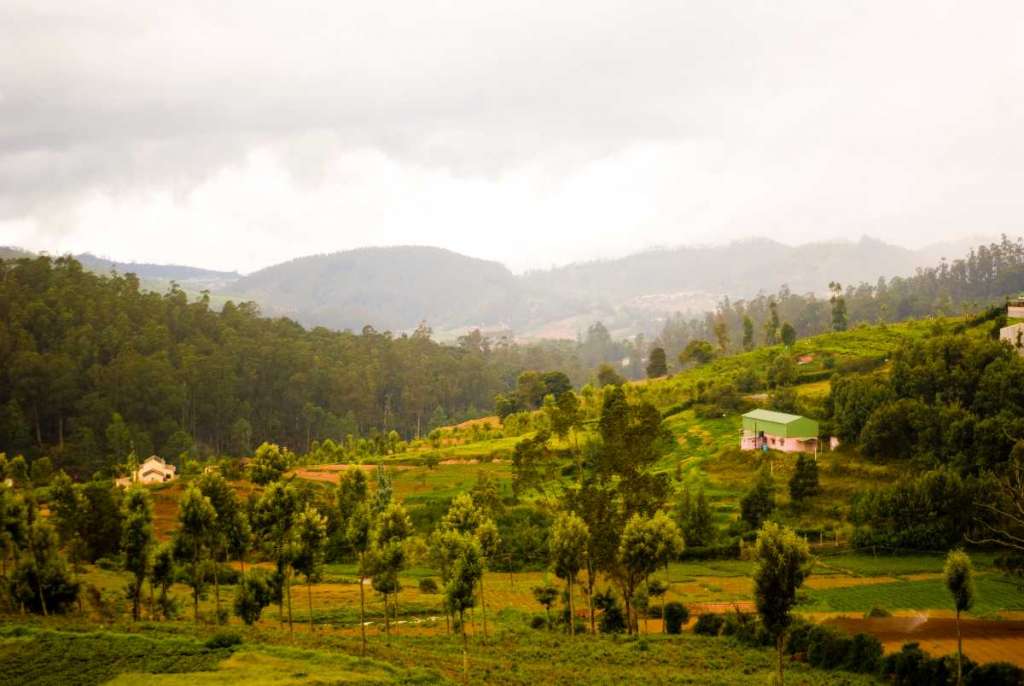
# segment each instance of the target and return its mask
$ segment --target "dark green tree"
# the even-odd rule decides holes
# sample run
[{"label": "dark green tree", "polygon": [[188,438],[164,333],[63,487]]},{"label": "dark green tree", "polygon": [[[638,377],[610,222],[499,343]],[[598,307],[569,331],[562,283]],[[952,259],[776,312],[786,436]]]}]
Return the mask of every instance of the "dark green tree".
[{"label": "dark green tree", "polygon": [[294,527],[295,531],[295,552],[292,562],[292,567],[306,578],[310,633],[314,632],[312,590],[312,583],[321,577],[324,563],[324,548],[327,538],[327,521],[313,506],[307,506],[297,517]]},{"label": "dark green tree", "polygon": [[970,558],[961,550],[953,550],[948,553],[944,567],[944,578],[946,586],[953,598],[957,631],[957,684],[963,684],[963,660],[962,637],[960,625],[960,613],[970,610],[974,604],[975,594],[975,587],[973,577],[973,568]]},{"label": "dark green tree", "polygon": [[291,561],[293,552],[292,537],[294,522],[300,508],[299,498],[294,486],[276,480],[270,484],[255,504],[252,526],[254,531],[269,548],[271,557],[275,560],[276,572],[275,582],[280,584],[281,592],[278,596],[278,613],[280,620],[284,620],[284,606],[287,605],[287,618],[290,634],[293,630],[291,598]]},{"label": "dark green tree", "polygon": [[783,661],[783,650],[786,633],[792,621],[791,612],[797,601],[796,593],[810,573],[811,559],[807,544],[792,531],[770,521],[761,529],[754,547],[754,591],[756,608],[765,628],[775,641],[778,660],[778,684],[784,684]]},{"label": "dark green tree", "polygon": [[272,591],[264,573],[259,570],[251,570],[244,574],[236,590],[234,601],[234,612],[249,627],[259,620],[263,610],[272,600]]},{"label": "dark green tree", "polygon": [[751,351],[754,347],[754,324],[750,317],[745,314],[742,321],[743,333],[742,344],[744,351]]},{"label": "dark green tree", "polygon": [[781,333],[781,339],[783,344],[787,347],[792,347],[795,343],[797,339],[797,334],[795,329],[788,321],[782,324]]},{"label": "dark green tree", "polygon": [[750,490],[740,500],[741,518],[751,529],[759,529],[764,521],[770,516],[775,507],[774,493],[775,489],[771,474],[767,467],[763,467],[759,472],[758,478]]},{"label": "dark green tree", "polygon": [[692,362],[697,365],[705,364],[711,361],[714,357],[714,350],[712,346],[708,341],[702,340],[694,340],[689,342],[679,356],[679,361],[682,366],[685,366]]},{"label": "dark green tree", "polygon": [[656,378],[664,376],[668,373],[665,349],[660,347],[653,347],[650,352],[646,373],[648,378]]},{"label": "dark green tree", "polygon": [[555,574],[566,582],[570,617],[569,626],[570,635],[575,635],[575,611],[573,587],[586,558],[586,554],[590,536],[589,530],[582,518],[571,512],[560,514],[555,520],[550,541],[551,560]]},{"label": "dark green tree", "polygon": [[121,547],[124,558],[125,570],[132,575],[128,585],[128,595],[132,605],[132,618],[137,621],[140,617],[140,613],[143,585],[149,574],[152,562],[152,551],[155,544],[153,529],[153,511],[148,492],[142,487],[136,486],[128,489],[123,502],[123,518]]},{"label": "dark green tree", "polygon": [[797,458],[793,474],[789,482],[789,492],[793,503],[799,503],[807,498],[817,495],[820,491],[817,462],[813,457],[805,453],[800,453]]},{"label": "dark green tree", "polygon": [[210,557],[215,544],[217,522],[216,513],[209,499],[194,485],[187,488],[179,502],[178,525],[174,540],[174,555],[176,559],[188,565],[188,584],[192,587],[194,618],[195,623],[199,623],[199,598],[206,585],[206,572],[203,565]]},{"label": "dark green tree", "polygon": [[843,296],[843,290],[841,284],[833,281],[829,283],[832,324],[832,331],[845,331],[848,325],[846,300]]}]

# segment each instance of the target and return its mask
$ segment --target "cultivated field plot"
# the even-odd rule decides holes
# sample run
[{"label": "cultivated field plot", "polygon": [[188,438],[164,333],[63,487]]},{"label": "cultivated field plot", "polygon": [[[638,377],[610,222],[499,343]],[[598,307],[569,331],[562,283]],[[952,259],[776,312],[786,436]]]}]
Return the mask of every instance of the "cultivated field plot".
[{"label": "cultivated field plot", "polygon": [[[922,649],[934,655],[944,655],[955,653],[957,646],[955,619],[947,617],[930,617],[924,614],[914,616],[882,618],[830,618],[824,622],[852,634],[863,632],[876,636],[883,644],[887,652],[899,650],[905,642],[918,642]],[[961,619],[961,626],[965,654],[977,662],[1005,661],[1024,667],[1024,621]]]}]

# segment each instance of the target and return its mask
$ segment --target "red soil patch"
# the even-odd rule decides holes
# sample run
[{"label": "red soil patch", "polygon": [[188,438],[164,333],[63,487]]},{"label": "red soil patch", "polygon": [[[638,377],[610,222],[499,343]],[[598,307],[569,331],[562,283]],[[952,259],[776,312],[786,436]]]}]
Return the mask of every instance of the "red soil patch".
[{"label": "red soil patch", "polygon": [[[360,469],[366,472],[374,472],[377,468],[377,464],[356,464],[334,463],[299,467],[288,473],[302,479],[337,484],[340,480],[341,473],[350,469]],[[400,471],[413,468],[408,465],[387,465],[387,469]]]},{"label": "red soil patch", "polygon": [[[863,632],[873,635],[881,641],[887,652],[897,651],[905,642],[918,642],[921,648],[936,657],[956,652],[957,643],[955,619],[946,617],[918,616],[862,619],[854,618],[837,618],[826,620],[824,624],[833,626],[852,634]],[[977,662],[1005,661],[1024,667],[1024,621],[1010,621],[962,619],[961,624],[965,653]]]},{"label": "red soil patch", "polygon": [[489,416],[481,418],[468,420],[454,426],[461,430],[477,425],[496,429],[501,427],[501,422],[497,416]]}]

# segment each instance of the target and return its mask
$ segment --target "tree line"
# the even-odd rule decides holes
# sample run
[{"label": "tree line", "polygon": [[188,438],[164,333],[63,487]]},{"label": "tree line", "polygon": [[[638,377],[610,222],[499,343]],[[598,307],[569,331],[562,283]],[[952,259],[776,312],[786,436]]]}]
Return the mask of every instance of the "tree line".
[{"label": "tree line", "polygon": [[269,440],[304,454],[316,440],[345,441],[349,435],[378,445],[394,430],[406,438],[427,434],[433,427],[488,413],[497,394],[510,391],[523,370],[564,369],[577,384],[587,379],[572,341],[520,345],[505,339],[493,341],[474,330],[450,346],[433,341],[427,324],[410,334],[396,335],[366,327],[360,333],[303,328],[291,320],[262,318],[256,304],[227,302],[218,312],[206,296],[191,302],[176,285],[163,294],[142,291],[134,274],[97,276],[69,257],[0,261],[0,450],[33,458],[49,456],[56,466],[80,477],[110,471],[131,452],[143,456],[156,452],[174,461],[182,454],[249,454],[253,447]]},{"label": "tree line", "polygon": [[828,296],[794,293],[785,285],[776,293],[738,300],[723,299],[716,310],[699,317],[689,317],[677,314],[667,320],[652,345],[664,349],[669,359],[676,359],[692,341],[704,341],[710,351],[734,352],[782,342],[787,336],[803,338],[863,323],[895,322],[935,315],[953,315],[1001,303],[1009,296],[1024,292],[1024,239],[1011,240],[1004,235],[999,242],[973,248],[966,257],[949,261],[943,260],[939,266],[920,269],[911,277],[880,278],[875,284],[866,283],[842,285],[833,281],[828,284]]}]

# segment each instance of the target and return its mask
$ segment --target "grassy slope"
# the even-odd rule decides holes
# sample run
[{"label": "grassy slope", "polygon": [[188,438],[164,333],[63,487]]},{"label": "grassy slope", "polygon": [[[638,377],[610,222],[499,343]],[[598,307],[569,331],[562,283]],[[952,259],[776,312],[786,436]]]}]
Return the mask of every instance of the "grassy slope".
[{"label": "grassy slope", "polygon": [[114,684],[222,684],[234,683],[261,684],[363,684],[438,683],[440,678],[422,670],[409,670],[370,660],[363,660],[343,654],[266,645],[244,646],[237,649],[211,649],[194,639],[96,631],[90,632],[44,631],[30,629],[8,631],[0,635],[0,684],[67,685]]}]

